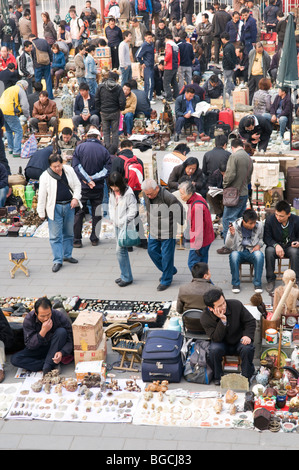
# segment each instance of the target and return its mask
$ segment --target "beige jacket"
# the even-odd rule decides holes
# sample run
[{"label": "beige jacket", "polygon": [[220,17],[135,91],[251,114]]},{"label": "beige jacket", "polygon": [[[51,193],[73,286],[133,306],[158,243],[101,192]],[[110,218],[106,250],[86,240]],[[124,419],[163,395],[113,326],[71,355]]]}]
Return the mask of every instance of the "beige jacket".
[{"label": "beige jacket", "polygon": [[134,114],[136,109],[137,103],[137,98],[136,96],[132,91],[129,96],[126,97],[126,106],[124,110],[121,113],[124,115],[130,112]]},{"label": "beige jacket", "polygon": [[32,34],[32,26],[31,21],[24,17],[21,17],[19,21],[19,28],[20,34],[22,38],[24,41],[29,39],[29,35]]}]

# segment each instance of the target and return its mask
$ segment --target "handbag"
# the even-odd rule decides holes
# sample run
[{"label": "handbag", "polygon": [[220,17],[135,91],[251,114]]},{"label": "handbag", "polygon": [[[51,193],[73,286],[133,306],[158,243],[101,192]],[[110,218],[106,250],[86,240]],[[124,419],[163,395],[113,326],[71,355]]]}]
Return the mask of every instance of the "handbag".
[{"label": "handbag", "polygon": [[126,226],[122,228],[119,232],[118,239],[118,243],[120,247],[129,247],[138,246],[140,243],[140,238],[136,229],[137,228],[130,228],[129,229],[127,225]]},{"label": "handbag", "polygon": [[[232,187],[226,187],[228,188],[223,188],[223,206],[230,207],[235,207],[238,205],[240,196],[240,191],[238,188]],[[241,186],[241,189],[247,178],[249,173],[250,166],[249,164],[246,176]]]}]

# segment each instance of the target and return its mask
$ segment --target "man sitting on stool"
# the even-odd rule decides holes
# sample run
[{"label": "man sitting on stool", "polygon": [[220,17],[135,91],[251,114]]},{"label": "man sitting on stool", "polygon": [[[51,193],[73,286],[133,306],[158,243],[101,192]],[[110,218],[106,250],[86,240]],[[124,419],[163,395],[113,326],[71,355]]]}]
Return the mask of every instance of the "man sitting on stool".
[{"label": "man sitting on stool", "polygon": [[253,362],[255,349],[253,344],[256,326],[255,319],[239,300],[226,300],[221,289],[213,289],[208,291],[204,295],[204,300],[206,307],[201,317],[201,323],[206,333],[211,340],[209,354],[209,360],[214,373],[214,381],[215,385],[220,385],[221,376],[223,375],[222,365],[223,357],[227,355],[238,355],[241,359],[241,374],[249,379],[254,375],[255,371]]},{"label": "man sitting on stool", "polygon": [[178,142],[180,138],[180,133],[185,124],[195,124],[197,127],[199,135],[203,133],[203,126],[202,117],[198,118],[191,115],[195,112],[196,105],[200,102],[200,98],[195,94],[195,90],[190,85],[186,90],[184,94],[178,96],[175,102],[175,111],[176,119],[175,134],[174,141]]},{"label": "man sitting on stool", "polygon": [[299,216],[291,214],[290,206],[287,201],[279,201],[275,207],[275,213],[266,219],[264,230],[264,242],[266,246],[265,254],[266,266],[267,292],[271,292],[274,290],[276,277],[275,272],[275,259],[290,258],[291,269],[296,272],[297,284],[299,281]]},{"label": "man sitting on stool", "polygon": [[264,260],[264,255],[261,251],[261,247],[263,246],[263,223],[257,220],[257,213],[251,209],[247,209],[243,214],[243,216],[230,225],[225,242],[226,247],[232,250],[229,256],[229,260],[232,277],[232,292],[236,293],[240,293],[240,287],[239,268],[241,263],[248,262],[254,265],[254,279],[253,281],[256,294],[262,292],[262,283],[261,279],[263,270]]},{"label": "man sitting on stool", "polygon": [[42,122],[47,123],[47,127],[54,127],[56,130],[58,126],[57,113],[57,109],[56,104],[54,100],[50,100],[48,96],[48,92],[46,90],[42,90],[39,95],[39,101],[35,102],[33,108],[32,117],[29,121],[29,126],[32,128],[33,132],[39,132],[38,124]]}]

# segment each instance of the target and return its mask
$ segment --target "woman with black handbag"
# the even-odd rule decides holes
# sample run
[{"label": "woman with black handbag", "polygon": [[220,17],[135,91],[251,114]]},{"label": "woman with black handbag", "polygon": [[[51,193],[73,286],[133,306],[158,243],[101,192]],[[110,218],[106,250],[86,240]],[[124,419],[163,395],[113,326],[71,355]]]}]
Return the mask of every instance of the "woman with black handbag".
[{"label": "woman with black handbag", "polygon": [[139,244],[140,240],[136,231],[134,220],[138,212],[136,198],[132,189],[128,186],[124,177],[119,172],[112,172],[108,178],[108,187],[110,191],[109,198],[109,214],[115,228],[116,244],[116,254],[122,276],[114,281],[121,287],[124,287],[133,283],[133,279],[128,251],[128,248]]}]

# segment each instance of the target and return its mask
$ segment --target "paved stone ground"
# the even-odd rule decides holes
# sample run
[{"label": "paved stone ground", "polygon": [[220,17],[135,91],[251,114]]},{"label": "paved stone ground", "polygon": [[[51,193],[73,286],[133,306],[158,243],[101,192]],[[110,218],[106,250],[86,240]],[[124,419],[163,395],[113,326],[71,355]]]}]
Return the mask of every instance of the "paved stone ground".
[{"label": "paved stone ground", "polygon": [[[106,240],[97,247],[92,247],[89,241],[85,239],[83,249],[74,250],[74,255],[80,260],[78,265],[66,265],[56,274],[51,272],[52,262],[51,252],[48,239],[1,237],[0,242],[0,296],[34,296],[62,294],[67,296],[78,295],[83,298],[94,298],[136,300],[176,300],[180,283],[190,282],[191,277],[187,265],[187,250],[176,250],[175,261],[178,271],[170,288],[162,293],[156,291],[159,274],[144,249],[136,248],[130,255],[135,282],[126,288],[119,288],[113,281],[119,274],[115,251],[114,241]],[[0,449],[79,450],[84,449],[101,450],[135,450],[134,456],[140,450],[160,451],[173,450],[185,452],[198,449],[212,450],[219,449],[240,450],[263,449],[294,449],[298,446],[299,438],[297,434],[290,434],[265,432],[261,433],[253,430],[225,430],[148,426],[137,426],[130,424],[93,424],[85,423],[0,420]],[[222,244],[222,239],[217,239],[211,247],[209,262],[214,284],[222,288],[227,298],[232,298],[228,257],[217,255],[216,251]],[[27,264],[31,277],[27,277],[19,270],[14,279],[10,278],[9,271],[12,266],[8,259],[8,252],[18,252],[27,250],[28,258]],[[236,297],[247,304],[254,290],[250,282],[244,282],[240,294]],[[209,386],[190,384],[182,380],[179,386],[188,389],[199,390],[216,389],[213,383]],[[14,382],[15,368],[10,365],[8,356],[6,371],[6,383]],[[10,160],[12,170],[25,163],[18,159]],[[73,374],[73,366],[63,366],[62,375]],[[107,362],[111,363],[116,359],[108,352]],[[265,292],[264,299],[266,303],[271,300]],[[172,388],[177,388],[179,384],[171,384]]]}]

